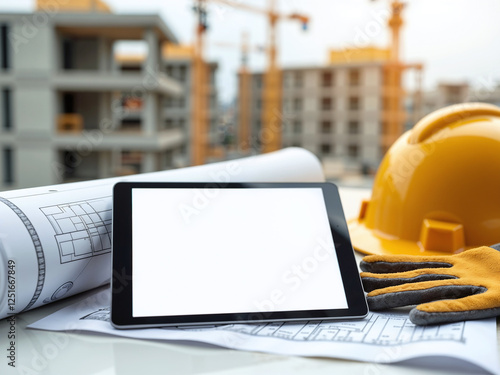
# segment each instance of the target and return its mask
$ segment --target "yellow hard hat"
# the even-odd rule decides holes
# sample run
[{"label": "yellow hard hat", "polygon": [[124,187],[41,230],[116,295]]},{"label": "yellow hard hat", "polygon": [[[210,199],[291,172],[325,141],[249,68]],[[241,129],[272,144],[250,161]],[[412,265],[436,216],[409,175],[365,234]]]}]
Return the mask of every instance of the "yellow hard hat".
[{"label": "yellow hard hat", "polygon": [[473,247],[492,244],[500,242],[500,107],[482,103],[464,103],[443,108],[430,114],[417,123],[413,129],[403,134],[389,149],[382,162],[375,178],[371,199],[363,202],[358,217],[349,221],[349,229],[354,248],[362,253],[375,254],[451,255]]}]

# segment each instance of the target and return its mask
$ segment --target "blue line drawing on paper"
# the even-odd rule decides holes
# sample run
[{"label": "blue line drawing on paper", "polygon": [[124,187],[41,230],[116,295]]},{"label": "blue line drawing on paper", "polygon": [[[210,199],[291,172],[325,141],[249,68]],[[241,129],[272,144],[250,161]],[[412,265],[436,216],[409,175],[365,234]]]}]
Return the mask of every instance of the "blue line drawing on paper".
[{"label": "blue line drawing on paper", "polygon": [[[328,321],[282,322],[216,325],[210,328],[202,328],[194,326],[179,327],[173,328],[167,326],[163,329],[180,329],[188,331],[201,331],[216,330],[232,332],[249,336],[272,337],[292,341],[341,342],[385,346],[394,346],[420,342],[443,341],[451,341],[462,344],[466,344],[465,331],[465,321],[435,326],[417,326],[410,321],[407,314],[378,314],[370,313],[365,319],[360,320]],[[80,318],[80,320],[97,320],[110,322],[110,307],[105,307],[92,312]]]},{"label": "blue line drawing on paper", "polygon": [[56,232],[55,237],[58,246],[60,259],[61,264],[80,260],[108,253],[111,251],[111,234],[112,210],[109,204],[109,197],[90,200],[55,205],[40,208]]},{"label": "blue line drawing on paper", "polygon": [[62,285],[54,292],[50,298],[46,298],[43,302],[46,303],[52,302],[61,298],[65,295],[71,290],[73,286],[73,282],[69,281]]},{"label": "blue line drawing on paper", "polygon": [[108,307],[106,308],[102,308],[87,315],[80,318],[79,320],[98,320],[108,322],[110,322],[110,308]]}]

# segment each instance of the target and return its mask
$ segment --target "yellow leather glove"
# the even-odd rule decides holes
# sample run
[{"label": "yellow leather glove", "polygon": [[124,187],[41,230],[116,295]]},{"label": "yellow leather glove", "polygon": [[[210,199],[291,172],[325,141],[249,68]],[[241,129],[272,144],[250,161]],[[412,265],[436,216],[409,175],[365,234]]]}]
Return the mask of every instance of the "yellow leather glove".
[{"label": "yellow leather glove", "polygon": [[410,305],[418,305],[410,311],[410,319],[414,324],[426,325],[492,317],[500,315],[500,252],[490,247],[478,247],[456,255],[444,256],[372,255],[364,257],[360,264],[362,271],[361,276],[364,288],[367,293],[367,301],[371,310],[379,310]]}]

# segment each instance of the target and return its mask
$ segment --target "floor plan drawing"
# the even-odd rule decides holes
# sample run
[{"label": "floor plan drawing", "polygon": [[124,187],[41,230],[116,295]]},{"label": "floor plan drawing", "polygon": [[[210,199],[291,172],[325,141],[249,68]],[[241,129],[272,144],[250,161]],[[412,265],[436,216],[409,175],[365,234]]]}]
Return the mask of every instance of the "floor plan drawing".
[{"label": "floor plan drawing", "polygon": [[80,318],[80,320],[96,320],[109,322],[110,320],[110,309],[108,306],[107,308],[103,308],[93,312]]},{"label": "floor plan drawing", "polygon": [[[496,318],[427,326],[415,326],[409,319],[408,311],[403,309],[381,312],[369,312],[366,318],[354,320],[254,323],[242,324],[212,325],[200,327],[177,327],[122,329],[116,329],[110,322],[109,304],[112,297],[112,289],[108,287],[95,292],[84,300],[80,300],[30,325],[29,328],[40,329],[51,331],[72,331],[80,333],[87,332],[144,340],[172,341],[205,343],[227,348],[285,355],[334,358],[380,363],[391,363],[412,360],[429,368],[443,364],[457,364],[456,369],[462,370],[466,366],[471,368],[476,367],[471,373],[486,373],[482,369],[499,375],[497,341]],[[370,373],[384,373],[383,369],[369,365]],[[447,373],[455,373],[464,371],[452,371]]]},{"label": "floor plan drawing", "polygon": [[278,322],[263,324],[238,324],[219,326],[214,329],[243,333],[243,334],[262,337],[274,337],[286,340],[297,341],[322,341],[345,342],[384,346],[399,345],[417,342],[443,340],[459,342],[464,342],[464,322],[439,326],[432,326],[426,327],[413,325],[406,314],[378,314],[371,313],[363,320],[322,321],[318,322],[310,321],[306,323],[288,322]]},{"label": "floor plan drawing", "polygon": [[415,326],[409,319],[407,314],[386,314],[382,315],[370,313],[364,320],[342,321],[295,323],[286,323],[280,322],[264,324],[239,324],[216,327],[223,330],[237,331],[248,335],[277,337],[282,339],[300,341],[337,341],[390,346],[425,341],[448,340],[459,342],[464,342],[464,322],[439,326]]},{"label": "floor plan drawing", "polygon": [[[391,313],[381,314],[370,313],[367,317],[361,320],[321,321],[310,321],[302,323],[292,322],[274,322],[263,324],[232,324],[216,326],[210,328],[182,327],[176,328],[188,331],[201,331],[214,330],[234,332],[251,336],[263,337],[271,337],[293,341],[321,341],[354,343],[383,346],[388,346],[429,341],[453,341],[459,343],[465,343],[464,331],[466,322],[459,322],[445,325],[427,326],[418,326],[410,322],[407,314]],[[79,319],[86,320],[90,319],[110,322],[110,312],[109,308],[102,308]]]},{"label": "floor plan drawing", "polygon": [[39,208],[50,222],[56,233],[55,237],[59,250],[61,264],[100,255],[111,251],[111,230],[112,212],[109,202],[109,197],[86,201],[55,205]]}]

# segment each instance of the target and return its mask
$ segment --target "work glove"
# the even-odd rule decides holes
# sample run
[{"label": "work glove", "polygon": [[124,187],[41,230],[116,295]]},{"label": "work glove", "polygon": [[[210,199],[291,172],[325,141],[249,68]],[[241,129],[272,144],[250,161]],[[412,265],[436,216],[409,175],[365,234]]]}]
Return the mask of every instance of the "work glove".
[{"label": "work glove", "polygon": [[364,257],[360,265],[362,270],[361,277],[365,291],[368,292],[367,300],[370,310],[380,310],[410,305],[418,305],[410,311],[410,320],[416,325],[426,325],[492,317],[500,315],[500,251],[489,247],[479,247],[455,255],[443,256],[379,255],[372,255]]}]

